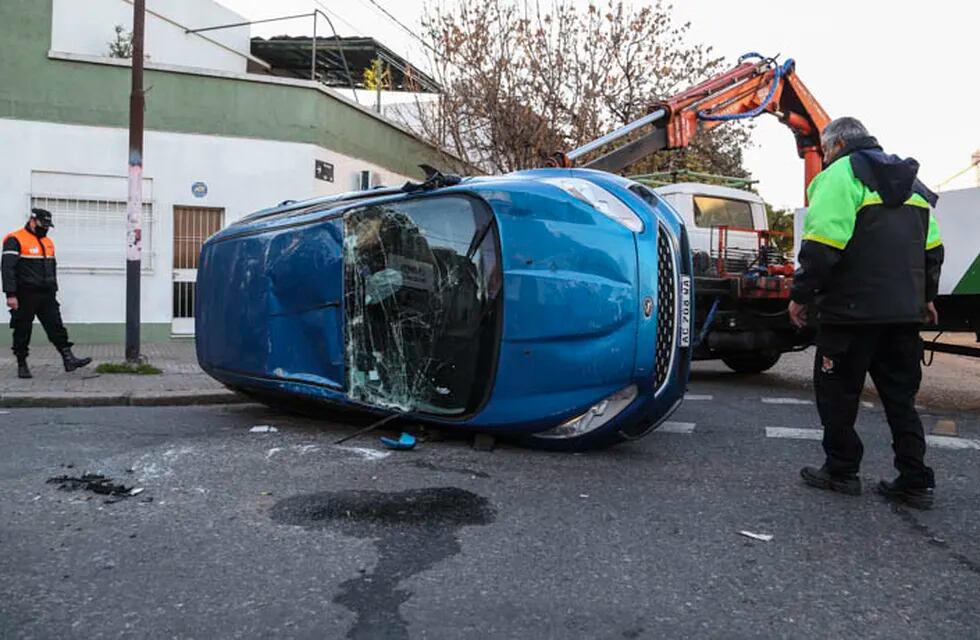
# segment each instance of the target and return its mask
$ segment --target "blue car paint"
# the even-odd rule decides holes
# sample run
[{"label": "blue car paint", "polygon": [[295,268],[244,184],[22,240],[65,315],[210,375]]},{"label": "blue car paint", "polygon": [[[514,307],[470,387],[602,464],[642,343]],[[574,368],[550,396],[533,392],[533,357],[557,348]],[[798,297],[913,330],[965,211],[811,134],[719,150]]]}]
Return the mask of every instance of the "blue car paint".
[{"label": "blue car paint", "polygon": [[[499,233],[503,272],[503,321],[495,379],[488,401],[474,414],[462,419],[426,416],[428,422],[533,435],[582,414],[604,398],[633,383],[640,389],[636,400],[590,438],[618,432],[625,426],[656,426],[678,406],[686,385],[691,350],[675,346],[675,370],[656,394],[653,387],[654,347],[660,310],[645,318],[643,299],[657,300],[657,236],[664,228],[678,247],[683,221],[665,202],[652,206],[630,190],[636,183],[599,171],[552,169],[520,172],[504,176],[468,179],[458,186],[420,194],[388,195],[337,206],[326,199],[289,205],[262,218],[243,221],[216,234],[202,248],[197,301],[198,358],[204,370],[229,386],[318,399],[336,407],[379,410],[350,400],[344,392],[342,211],[372,203],[460,192],[480,197],[492,207]],[[575,177],[591,181],[615,195],[644,221],[644,231],[635,234],[554,185],[540,181],[545,177]],[[689,257],[678,252],[677,270],[690,273]],[[335,208],[317,212],[317,203]]]}]

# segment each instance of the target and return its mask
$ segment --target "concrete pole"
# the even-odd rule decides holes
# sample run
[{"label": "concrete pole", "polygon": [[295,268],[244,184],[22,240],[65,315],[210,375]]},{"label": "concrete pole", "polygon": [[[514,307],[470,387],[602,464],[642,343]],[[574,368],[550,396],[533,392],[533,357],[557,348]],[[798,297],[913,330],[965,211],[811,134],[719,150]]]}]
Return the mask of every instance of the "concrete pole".
[{"label": "concrete pole", "polygon": [[143,71],[144,45],[145,0],[134,0],[132,63],[132,83],[130,101],[128,180],[127,222],[125,358],[128,363],[138,363],[140,359],[140,307],[141,233],[144,111]]}]

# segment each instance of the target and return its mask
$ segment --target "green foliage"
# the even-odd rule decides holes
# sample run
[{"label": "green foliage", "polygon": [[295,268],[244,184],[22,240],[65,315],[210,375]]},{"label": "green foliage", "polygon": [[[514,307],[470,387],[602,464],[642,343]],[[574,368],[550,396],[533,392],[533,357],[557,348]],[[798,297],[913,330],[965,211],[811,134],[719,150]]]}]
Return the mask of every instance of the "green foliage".
[{"label": "green foliage", "polygon": [[122,25],[115,25],[115,39],[107,43],[109,51],[109,57],[127,59],[132,58],[133,52],[133,33],[126,31]]},{"label": "green foliage", "polygon": [[142,363],[135,365],[124,362],[122,363],[102,363],[97,366],[96,372],[102,374],[124,374],[147,375],[154,375],[161,374],[162,370],[147,363]]},{"label": "green foliage", "polygon": [[765,206],[769,229],[773,231],[777,231],[789,234],[785,236],[776,236],[772,239],[778,247],[784,251],[791,251],[793,247],[794,237],[794,212],[788,209],[776,209],[767,203]]}]

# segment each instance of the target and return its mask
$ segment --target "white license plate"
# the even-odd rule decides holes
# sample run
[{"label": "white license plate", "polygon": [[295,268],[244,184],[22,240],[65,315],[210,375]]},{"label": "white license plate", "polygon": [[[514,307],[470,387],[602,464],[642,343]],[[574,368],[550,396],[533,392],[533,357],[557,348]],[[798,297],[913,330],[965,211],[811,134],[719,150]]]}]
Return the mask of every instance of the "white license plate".
[{"label": "white license plate", "polygon": [[681,275],[680,300],[680,347],[690,347],[691,343],[691,331],[692,293],[692,284],[691,277],[686,275]]}]

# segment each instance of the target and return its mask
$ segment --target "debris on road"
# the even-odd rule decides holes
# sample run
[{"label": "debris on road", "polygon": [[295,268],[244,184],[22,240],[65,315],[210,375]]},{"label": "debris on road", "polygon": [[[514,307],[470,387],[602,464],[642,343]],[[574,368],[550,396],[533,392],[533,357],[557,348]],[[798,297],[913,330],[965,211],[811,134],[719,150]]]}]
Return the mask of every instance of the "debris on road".
[{"label": "debris on road", "polygon": [[66,491],[87,490],[102,495],[126,497],[142,493],[142,488],[129,487],[121,483],[114,482],[112,478],[101,474],[92,474],[86,473],[78,477],[65,475],[49,478],[45,483],[58,485],[58,489]]},{"label": "debris on road", "polygon": [[250,433],[275,433],[279,431],[276,427],[269,425],[257,425],[250,428]]},{"label": "debris on road", "polygon": [[397,440],[389,437],[381,437],[380,440],[385,447],[396,450],[410,450],[415,448],[417,441],[415,437],[408,433],[403,432]]},{"label": "debris on road", "polygon": [[768,542],[772,540],[774,536],[772,534],[768,534],[756,533],[745,530],[740,530],[737,534],[759,541]]}]

